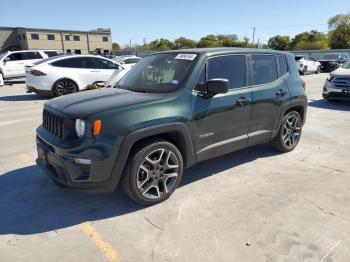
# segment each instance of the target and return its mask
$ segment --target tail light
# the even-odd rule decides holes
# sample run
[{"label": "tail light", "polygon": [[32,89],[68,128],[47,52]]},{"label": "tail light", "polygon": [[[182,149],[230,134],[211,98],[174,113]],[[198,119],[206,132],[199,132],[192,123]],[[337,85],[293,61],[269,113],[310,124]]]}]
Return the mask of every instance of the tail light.
[{"label": "tail light", "polygon": [[38,70],[31,70],[30,74],[34,75],[35,76],[45,76],[46,74]]}]

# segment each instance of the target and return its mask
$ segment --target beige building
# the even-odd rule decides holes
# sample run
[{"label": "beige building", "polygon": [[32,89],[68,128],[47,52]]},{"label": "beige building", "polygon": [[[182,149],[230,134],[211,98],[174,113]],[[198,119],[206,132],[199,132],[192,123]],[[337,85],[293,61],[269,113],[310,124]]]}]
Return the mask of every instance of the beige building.
[{"label": "beige building", "polygon": [[102,29],[100,28],[96,30],[86,31],[65,30],[47,29],[32,28],[12,27],[0,27],[0,52],[11,50],[45,49],[54,49],[63,52],[68,53],[87,54],[91,53],[106,54],[110,53],[112,49],[112,38],[110,29]]}]

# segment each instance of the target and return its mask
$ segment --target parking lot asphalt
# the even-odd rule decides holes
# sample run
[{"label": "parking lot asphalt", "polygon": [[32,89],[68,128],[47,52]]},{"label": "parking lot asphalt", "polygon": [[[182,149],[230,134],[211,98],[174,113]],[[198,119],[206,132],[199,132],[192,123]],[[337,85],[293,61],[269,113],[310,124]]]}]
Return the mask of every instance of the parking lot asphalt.
[{"label": "parking lot asphalt", "polygon": [[91,195],[65,190],[54,185],[36,164],[35,129],[41,122],[42,104],[48,99],[25,93],[24,84],[6,85],[0,88],[0,262],[33,261],[183,261],[257,261],[261,262],[298,261],[318,262],[349,261],[350,249],[350,104],[341,102],[330,103],[322,99],[321,92],[327,74],[304,76],[309,102],[307,121],[304,127],[301,141],[296,150],[286,154],[279,154],[268,145],[259,145],[204,162],[186,170],[181,185],[167,202],[150,207],[142,207],[129,200],[120,189],[116,193],[108,195]]}]

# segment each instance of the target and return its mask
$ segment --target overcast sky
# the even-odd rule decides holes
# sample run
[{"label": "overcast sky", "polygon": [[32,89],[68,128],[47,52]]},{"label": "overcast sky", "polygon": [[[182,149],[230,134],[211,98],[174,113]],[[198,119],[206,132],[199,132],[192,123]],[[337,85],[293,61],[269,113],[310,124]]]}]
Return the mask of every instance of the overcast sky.
[{"label": "overcast sky", "polygon": [[300,32],[316,29],[324,32],[328,31],[327,20],[334,15],[341,13],[346,13],[350,11],[350,0],[263,0],[214,0],[174,0],[170,1],[164,0],[92,1],[80,0],[40,1],[0,0],[0,26],[51,28],[59,29],[90,30],[98,27],[111,28],[113,41],[125,46],[132,38],[132,44],[143,42],[143,37],[148,42],[156,38],[166,38],[173,40],[182,35],[196,40],[207,34],[236,34],[240,38],[247,37],[252,39],[253,27],[256,27],[256,41],[265,42],[272,36],[276,34],[284,34],[292,36]]}]

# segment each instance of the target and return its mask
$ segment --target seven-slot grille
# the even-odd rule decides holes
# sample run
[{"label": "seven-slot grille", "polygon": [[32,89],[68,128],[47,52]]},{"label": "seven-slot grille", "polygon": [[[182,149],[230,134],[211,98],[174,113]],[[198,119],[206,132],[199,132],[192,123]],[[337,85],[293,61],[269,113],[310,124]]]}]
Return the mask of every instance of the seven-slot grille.
[{"label": "seven-slot grille", "polygon": [[350,90],[350,77],[335,77],[333,81],[332,82],[335,87],[342,88],[346,90]]},{"label": "seven-slot grille", "polygon": [[51,112],[44,110],[43,113],[43,127],[48,131],[54,135],[60,138],[63,138],[64,136],[64,118],[56,115]]}]

